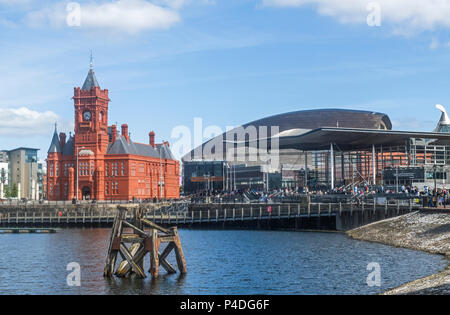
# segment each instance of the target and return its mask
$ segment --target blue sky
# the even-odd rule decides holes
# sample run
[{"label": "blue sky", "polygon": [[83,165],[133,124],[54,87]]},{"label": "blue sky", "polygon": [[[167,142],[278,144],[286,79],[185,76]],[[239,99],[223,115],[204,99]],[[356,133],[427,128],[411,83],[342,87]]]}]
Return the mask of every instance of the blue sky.
[{"label": "blue sky", "polygon": [[158,140],[177,141],[170,136],[174,126],[183,125],[193,129],[194,117],[202,117],[203,125],[234,126],[273,114],[304,109],[325,108],[349,108],[384,112],[390,116],[395,129],[432,131],[441,115],[433,106],[438,103],[450,106],[450,1],[382,0],[376,2],[380,7],[381,27],[370,27],[367,23],[367,4],[375,1],[353,0],[111,0],[79,1],[81,12],[80,27],[67,26],[67,1],[33,0],[0,0],[0,150],[22,146],[41,148],[40,157],[44,160],[51,138],[54,122],[58,121],[59,131],[70,132],[73,128],[73,87],[82,85],[89,68],[89,54],[93,51],[96,75],[101,87],[110,89],[109,123],[128,123],[132,139],[139,142],[148,142],[148,131],[155,130]]}]

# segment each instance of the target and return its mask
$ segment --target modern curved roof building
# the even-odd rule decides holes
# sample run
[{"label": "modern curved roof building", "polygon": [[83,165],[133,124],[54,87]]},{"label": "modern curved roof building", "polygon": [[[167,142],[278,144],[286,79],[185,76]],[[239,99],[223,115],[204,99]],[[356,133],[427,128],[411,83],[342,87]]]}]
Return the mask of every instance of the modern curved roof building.
[{"label": "modern curved roof building", "polygon": [[[333,188],[337,185],[342,187],[359,182],[389,185],[398,191],[398,185],[428,185],[429,171],[430,165],[445,165],[450,164],[447,153],[450,149],[450,121],[443,105],[436,105],[442,115],[437,127],[433,132],[392,130],[392,124],[388,115],[379,112],[341,109],[328,109],[306,110],[285,113],[256,120],[233,129],[204,143],[187,154],[182,159],[188,169],[185,175],[185,183],[191,183],[192,189],[201,188],[203,177],[223,181],[222,187],[233,188],[274,187],[265,176],[271,173],[281,174],[283,187],[298,187],[299,185],[326,186]],[[392,169],[402,168],[404,173],[400,173],[399,178],[393,179]],[[220,162],[223,170],[216,166]]]},{"label": "modern curved roof building", "polygon": [[324,127],[361,128],[378,129],[389,130],[393,128],[390,119],[386,114],[377,112],[357,110],[339,109],[317,109],[315,110],[304,110],[280,114],[257,120],[244,125],[244,127],[249,125],[260,126],[279,126],[281,132],[294,129],[314,129]]},{"label": "modern curved roof building", "polygon": [[[246,138],[239,140],[250,142],[268,137],[275,137],[286,138],[300,135],[319,128],[351,128],[381,130],[392,130],[392,124],[387,114],[370,111],[339,109],[317,109],[315,110],[304,110],[280,114],[256,120],[245,124],[206,142],[201,146],[202,150],[198,147],[187,154],[183,157],[183,161],[208,159],[221,159],[217,155],[214,147],[212,150],[213,155],[205,154],[205,147],[224,142],[223,152],[226,152],[225,142],[230,140],[239,141],[236,133],[243,129],[247,131]],[[267,134],[260,134],[260,127],[267,127]],[[250,132],[249,127],[255,127],[256,133]],[[202,152],[201,157],[196,153]]]}]

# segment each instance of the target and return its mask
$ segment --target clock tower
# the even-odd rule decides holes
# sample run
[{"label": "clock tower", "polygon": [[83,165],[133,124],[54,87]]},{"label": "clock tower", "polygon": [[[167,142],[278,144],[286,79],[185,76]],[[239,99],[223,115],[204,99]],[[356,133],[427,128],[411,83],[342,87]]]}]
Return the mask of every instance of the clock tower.
[{"label": "clock tower", "polygon": [[104,199],[104,176],[105,156],[107,152],[109,139],[108,132],[108,110],[109,98],[107,89],[102,90],[99,85],[94,72],[93,65],[91,56],[91,63],[89,71],[82,88],[78,87],[74,88],[75,129],[74,144],[74,150],[76,182],[77,182],[75,190],[77,196],[89,196],[89,198],[100,200]]},{"label": "clock tower", "polygon": [[91,56],[91,63],[89,71],[82,87],[75,87],[73,99],[74,103],[74,128],[75,134],[66,139],[66,134],[54,132],[47,157],[47,200],[107,200],[126,201],[140,199],[144,200],[153,198],[164,199],[179,198],[179,163],[171,153],[167,142],[155,143],[155,135],[152,131],[148,144],[133,142],[128,132],[128,124],[122,124],[122,131],[118,134],[116,124],[108,127],[109,93],[107,89],[101,89],[96,77]]},{"label": "clock tower", "polygon": [[97,80],[93,68],[91,59],[91,66],[82,88],[76,87],[74,91],[75,127],[75,153],[82,147],[91,151],[96,154],[106,154],[108,143],[108,104],[110,100],[108,96],[108,89],[101,90]]}]

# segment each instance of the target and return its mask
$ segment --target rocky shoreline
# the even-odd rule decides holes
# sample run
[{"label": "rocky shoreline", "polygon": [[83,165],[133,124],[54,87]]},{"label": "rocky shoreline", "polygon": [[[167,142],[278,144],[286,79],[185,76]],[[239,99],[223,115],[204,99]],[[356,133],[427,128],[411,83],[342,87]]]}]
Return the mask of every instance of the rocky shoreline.
[{"label": "rocky shoreline", "polygon": [[[392,246],[424,251],[429,253],[445,255],[450,260],[450,211],[442,210],[423,210],[417,212],[377,222],[354,229],[347,232],[348,236],[354,239],[381,243]],[[420,279],[411,282],[385,292],[384,294],[390,295],[395,294],[443,294],[447,295],[450,294],[450,265],[446,269],[439,273]]]}]

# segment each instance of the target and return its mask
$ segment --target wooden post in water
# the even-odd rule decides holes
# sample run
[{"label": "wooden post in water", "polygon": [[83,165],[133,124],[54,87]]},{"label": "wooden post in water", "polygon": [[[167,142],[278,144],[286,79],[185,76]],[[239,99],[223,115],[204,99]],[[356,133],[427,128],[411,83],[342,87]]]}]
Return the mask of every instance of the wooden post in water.
[{"label": "wooden post in water", "polygon": [[[144,265],[144,259],[147,253],[150,255],[150,259],[151,265],[149,271],[152,277],[158,277],[159,273],[159,267],[161,266],[169,273],[176,273],[176,270],[166,259],[172,250],[175,252],[178,268],[181,273],[186,273],[186,264],[178,232],[177,227],[166,229],[145,218],[143,206],[123,206],[119,205],[113,224],[107,256],[104,269],[104,277],[112,278],[114,274],[119,277],[128,277],[135,275],[141,278],[145,278]],[[122,260],[117,269],[115,269],[118,254],[121,256]],[[159,252],[160,246],[164,243],[168,243],[162,253]],[[131,220],[127,220],[127,214],[132,211],[132,216]],[[125,229],[130,230],[125,233]]]}]

